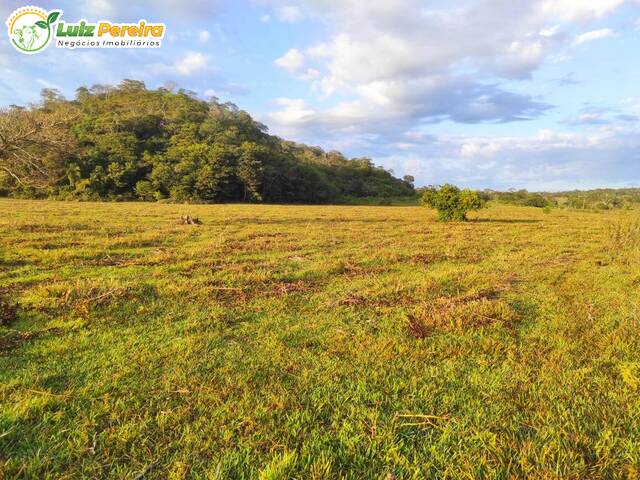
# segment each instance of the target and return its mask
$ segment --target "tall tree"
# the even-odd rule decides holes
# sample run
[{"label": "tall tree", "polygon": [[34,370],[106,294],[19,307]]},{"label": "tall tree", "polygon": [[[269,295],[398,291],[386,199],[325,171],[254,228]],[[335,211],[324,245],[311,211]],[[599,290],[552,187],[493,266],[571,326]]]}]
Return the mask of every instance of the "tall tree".
[{"label": "tall tree", "polygon": [[78,111],[66,103],[59,108],[49,109],[26,109],[12,108],[0,111],[0,170],[14,182],[23,187],[45,187],[55,183],[65,176],[65,160],[69,158],[76,149],[77,145],[69,127],[78,119]]}]

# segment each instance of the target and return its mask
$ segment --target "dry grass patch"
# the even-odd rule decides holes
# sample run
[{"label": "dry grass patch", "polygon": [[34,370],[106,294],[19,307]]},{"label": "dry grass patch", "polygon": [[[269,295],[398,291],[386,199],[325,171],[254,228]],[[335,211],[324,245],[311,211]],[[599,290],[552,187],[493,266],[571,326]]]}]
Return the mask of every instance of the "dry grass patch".
[{"label": "dry grass patch", "polygon": [[452,297],[446,296],[437,298],[434,302],[424,303],[418,308],[407,314],[407,324],[410,334],[416,338],[424,338],[435,332],[445,331],[461,333],[469,329],[480,328],[495,324],[507,326],[513,326],[517,319],[517,314],[511,306],[495,296],[494,292],[457,296]]}]

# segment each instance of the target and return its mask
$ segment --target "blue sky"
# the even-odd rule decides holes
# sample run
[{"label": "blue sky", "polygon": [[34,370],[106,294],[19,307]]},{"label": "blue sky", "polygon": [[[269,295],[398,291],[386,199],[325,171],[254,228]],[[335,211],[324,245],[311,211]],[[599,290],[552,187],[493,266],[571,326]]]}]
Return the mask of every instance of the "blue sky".
[{"label": "blue sky", "polygon": [[[640,186],[640,0],[330,0],[176,1],[77,0],[29,2],[46,9],[63,9],[63,20],[135,22],[142,18],[168,25],[163,48],[151,50],[62,50],[52,46],[38,55],[21,55],[7,43],[7,34],[0,36],[0,106],[38,101],[40,89],[53,86],[72,98],[78,85],[115,84],[124,78],[143,79],[150,88],[173,82],[203,98],[213,95],[235,103],[269,126],[271,133],[353,156],[369,156],[398,175],[413,174],[419,185],[448,182],[479,188],[558,190],[578,188]],[[3,18],[25,3],[3,0],[0,11]]]}]

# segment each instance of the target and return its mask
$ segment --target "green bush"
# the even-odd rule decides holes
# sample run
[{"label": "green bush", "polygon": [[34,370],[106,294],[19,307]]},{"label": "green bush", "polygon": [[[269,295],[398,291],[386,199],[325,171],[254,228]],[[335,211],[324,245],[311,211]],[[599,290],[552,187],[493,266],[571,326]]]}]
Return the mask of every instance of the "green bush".
[{"label": "green bush", "polygon": [[539,208],[546,208],[549,204],[548,200],[541,195],[537,194],[530,194],[524,202],[524,205],[527,206]]},{"label": "green bush", "polygon": [[446,184],[440,187],[432,187],[425,189],[422,198],[423,205],[434,208],[438,211],[438,219],[441,221],[467,221],[466,215],[469,211],[478,210],[484,207],[486,203],[477,192],[467,189],[462,190],[455,186],[450,184]]}]

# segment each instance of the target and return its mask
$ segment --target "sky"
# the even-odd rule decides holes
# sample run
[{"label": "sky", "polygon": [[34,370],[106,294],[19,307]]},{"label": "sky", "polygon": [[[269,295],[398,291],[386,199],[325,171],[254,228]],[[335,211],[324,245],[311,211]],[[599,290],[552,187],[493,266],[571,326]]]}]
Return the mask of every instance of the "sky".
[{"label": "sky", "polygon": [[[41,88],[57,88],[70,99],[79,85],[118,84],[124,78],[143,80],[150,89],[173,82],[205,99],[214,96],[234,103],[268,126],[270,133],[354,157],[368,156],[398,176],[414,175],[417,185],[450,183],[475,188],[547,190],[552,191],[606,187],[639,187],[640,179],[640,0],[160,0],[150,1],[100,0],[46,1],[27,4],[63,10],[62,21],[107,20],[114,22],[163,22],[168,27],[160,49],[59,49],[52,45],[38,55],[23,55],[9,46],[7,33],[0,35],[0,106],[37,102]],[[1,0],[0,15],[4,19],[25,2]]]}]

